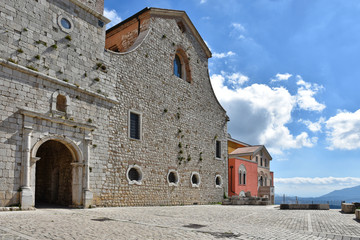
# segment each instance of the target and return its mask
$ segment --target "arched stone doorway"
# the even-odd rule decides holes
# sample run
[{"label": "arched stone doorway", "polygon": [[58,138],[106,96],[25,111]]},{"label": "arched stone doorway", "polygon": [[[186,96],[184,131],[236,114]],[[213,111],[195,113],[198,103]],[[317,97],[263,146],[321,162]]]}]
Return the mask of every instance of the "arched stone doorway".
[{"label": "arched stone doorway", "polygon": [[72,164],[75,160],[73,154],[65,144],[55,140],[49,140],[41,144],[36,153],[36,157],[41,158],[36,162],[35,179],[35,205],[38,206],[44,204],[53,204],[65,206],[69,206],[73,205],[72,193],[73,173]]}]

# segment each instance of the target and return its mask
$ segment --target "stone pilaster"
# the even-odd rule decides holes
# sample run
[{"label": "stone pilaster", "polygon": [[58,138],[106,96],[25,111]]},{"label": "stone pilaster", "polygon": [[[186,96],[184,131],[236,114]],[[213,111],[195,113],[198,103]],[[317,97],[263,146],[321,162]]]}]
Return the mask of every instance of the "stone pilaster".
[{"label": "stone pilaster", "polygon": [[31,146],[31,136],[33,129],[31,126],[25,126],[23,129],[23,149],[22,170],[22,178],[21,197],[20,202],[21,200],[21,207],[25,209],[29,208],[34,207],[34,195],[32,190],[31,189],[31,177],[30,179],[31,173],[30,148]]}]

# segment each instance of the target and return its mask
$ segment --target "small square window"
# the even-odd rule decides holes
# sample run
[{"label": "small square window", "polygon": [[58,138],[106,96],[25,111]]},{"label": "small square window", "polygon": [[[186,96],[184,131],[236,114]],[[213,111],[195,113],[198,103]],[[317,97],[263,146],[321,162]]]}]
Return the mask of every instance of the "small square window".
[{"label": "small square window", "polygon": [[129,129],[129,134],[130,138],[140,140],[141,130],[140,132],[141,126],[141,115],[139,114],[133,113],[135,112],[130,112],[130,116],[129,123],[130,124]]},{"label": "small square window", "polygon": [[221,141],[216,141],[216,158],[221,158]]}]

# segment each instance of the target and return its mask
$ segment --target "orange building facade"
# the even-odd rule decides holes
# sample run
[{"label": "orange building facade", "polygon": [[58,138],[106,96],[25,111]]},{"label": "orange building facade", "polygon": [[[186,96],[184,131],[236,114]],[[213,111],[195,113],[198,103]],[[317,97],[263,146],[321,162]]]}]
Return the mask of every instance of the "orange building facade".
[{"label": "orange building facade", "polygon": [[261,197],[265,197],[269,198],[271,203],[274,204],[274,173],[270,169],[270,163],[272,158],[264,145],[252,145],[230,138],[228,140],[228,152],[229,156],[228,173],[229,171],[228,193],[229,197],[236,195],[237,196],[245,196],[245,192],[250,192],[251,196]]}]

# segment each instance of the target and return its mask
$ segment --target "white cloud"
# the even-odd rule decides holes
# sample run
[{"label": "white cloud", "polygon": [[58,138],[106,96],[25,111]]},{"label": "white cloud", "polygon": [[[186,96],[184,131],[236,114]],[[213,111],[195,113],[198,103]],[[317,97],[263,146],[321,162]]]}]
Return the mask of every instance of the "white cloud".
[{"label": "white cloud", "polygon": [[[311,147],[317,142],[317,138],[310,138],[305,131],[296,136],[293,136],[285,125],[291,121],[291,113],[296,105],[296,97],[291,95],[288,90],[282,87],[274,88],[261,84],[253,84],[244,88],[241,88],[243,81],[241,79],[248,81],[249,78],[239,77],[235,74],[230,75],[221,71],[221,74],[215,74],[211,75],[211,81],[217,97],[228,113],[230,117],[229,131],[234,137],[241,136],[241,140],[254,144],[265,144],[272,154],[281,154],[283,150],[292,148]],[[232,81],[237,79],[238,84],[233,84]]]},{"label": "white cloud", "polygon": [[360,148],[360,109],[353,113],[345,111],[341,111],[336,115],[330,118],[326,122],[326,127],[328,130],[327,135],[327,139],[330,144],[329,149],[331,150],[338,149],[351,150]]},{"label": "white cloud", "polygon": [[322,124],[326,123],[325,122],[325,118],[321,117],[318,121],[314,122],[313,122],[309,120],[305,120],[301,119],[298,121],[306,125],[310,131],[315,132],[321,132],[322,128]]},{"label": "white cloud", "polygon": [[242,24],[238,23],[232,23],[231,26],[236,30],[243,32],[245,31],[245,28]]},{"label": "white cloud", "polygon": [[331,177],[321,177],[323,178],[317,177],[313,178],[305,177],[282,178],[275,178],[275,183],[278,183],[295,184],[293,185],[300,184],[323,185],[325,184],[328,185],[334,185],[332,184],[348,186],[346,185],[359,185],[360,183],[360,178],[348,177],[338,178],[340,177],[333,177],[329,176]]},{"label": "white cloud", "polygon": [[219,58],[219,59],[232,56],[236,55],[234,52],[230,51],[229,51],[225,53],[217,53],[215,52],[211,55],[215,58]]},{"label": "white cloud", "polygon": [[113,10],[109,10],[105,8],[104,11],[104,16],[111,20],[111,21],[108,25],[107,23],[107,28],[109,28],[113,26],[122,21],[121,17],[117,14],[116,10],[112,9]]},{"label": "white cloud", "polygon": [[351,187],[355,186],[360,185],[360,178],[350,177],[324,177],[320,178],[320,177],[311,178],[307,177],[279,178],[274,178],[276,189],[277,194],[283,194],[296,196],[313,197],[320,196],[328,193],[335,190]]},{"label": "white cloud", "polygon": [[313,96],[317,93],[322,89],[323,89],[323,86],[316,84],[312,84],[304,81],[301,77],[301,76],[297,75],[297,80],[298,78],[297,84],[299,87],[297,93],[296,100],[299,107],[304,110],[321,112],[326,106],[325,105],[318,102],[316,100]]},{"label": "white cloud", "polygon": [[292,74],[286,73],[283,74],[277,73],[274,79],[271,79],[271,82],[286,81],[291,77],[292,77]]},{"label": "white cloud", "polygon": [[207,2],[207,0],[201,0],[200,3],[201,4],[203,4]]}]

